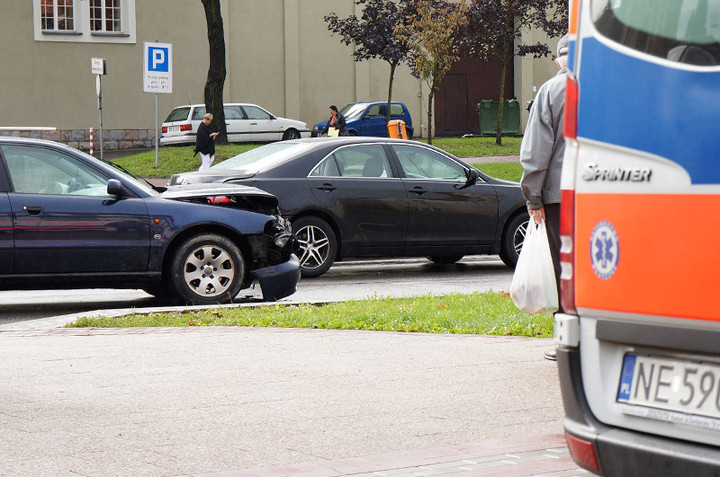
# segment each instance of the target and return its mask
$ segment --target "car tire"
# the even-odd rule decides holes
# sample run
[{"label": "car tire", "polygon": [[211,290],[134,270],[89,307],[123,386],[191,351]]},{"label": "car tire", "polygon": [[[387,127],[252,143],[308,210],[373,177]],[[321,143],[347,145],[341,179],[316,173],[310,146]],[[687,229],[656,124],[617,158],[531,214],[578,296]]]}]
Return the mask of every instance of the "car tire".
[{"label": "car tire", "polygon": [[245,279],[246,268],[243,256],[238,246],[226,237],[215,234],[203,234],[188,238],[177,248],[170,265],[170,281],[177,296],[187,303],[202,305],[231,302],[239,292]]},{"label": "car tire", "polygon": [[283,140],[290,140],[299,139],[301,136],[299,132],[297,130],[293,129],[287,129],[283,135]]},{"label": "car tire", "polygon": [[298,240],[299,246],[299,250],[295,253],[299,257],[301,273],[302,277],[308,278],[317,277],[327,272],[334,262],[337,252],[337,241],[336,236],[333,230],[327,222],[317,217],[302,217],[293,223],[293,230]]},{"label": "car tire", "polygon": [[500,257],[505,264],[511,268],[515,268],[522,245],[527,231],[529,216],[525,213],[520,213],[510,219],[505,228],[501,242]]},{"label": "car tire", "polygon": [[432,256],[428,257],[431,261],[438,265],[450,265],[455,263],[462,259],[464,255],[448,255],[446,256]]}]

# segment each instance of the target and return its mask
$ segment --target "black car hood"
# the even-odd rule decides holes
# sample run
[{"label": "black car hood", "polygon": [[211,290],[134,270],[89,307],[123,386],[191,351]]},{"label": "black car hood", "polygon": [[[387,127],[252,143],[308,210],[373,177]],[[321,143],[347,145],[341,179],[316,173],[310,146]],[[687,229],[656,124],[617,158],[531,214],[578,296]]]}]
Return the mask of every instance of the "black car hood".
[{"label": "black car hood", "polygon": [[258,188],[242,185],[218,183],[200,183],[169,186],[160,196],[167,199],[201,203],[246,209],[268,214],[273,214],[277,213],[278,200],[275,196]]}]

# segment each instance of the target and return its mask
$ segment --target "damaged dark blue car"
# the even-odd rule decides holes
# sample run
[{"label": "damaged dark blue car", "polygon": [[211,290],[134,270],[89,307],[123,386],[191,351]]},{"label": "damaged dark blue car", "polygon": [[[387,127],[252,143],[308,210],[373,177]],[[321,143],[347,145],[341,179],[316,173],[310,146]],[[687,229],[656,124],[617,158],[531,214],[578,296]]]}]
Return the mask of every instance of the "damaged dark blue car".
[{"label": "damaged dark blue car", "polygon": [[126,172],[72,148],[50,141],[8,137],[0,139],[0,290],[92,288],[140,288],[152,294],[194,304],[231,303],[242,289],[258,282],[265,300],[272,301],[294,294],[300,276],[298,260],[293,253],[297,246],[288,221],[279,215],[277,198],[252,186],[205,184],[195,187],[160,188],[142,182]]}]

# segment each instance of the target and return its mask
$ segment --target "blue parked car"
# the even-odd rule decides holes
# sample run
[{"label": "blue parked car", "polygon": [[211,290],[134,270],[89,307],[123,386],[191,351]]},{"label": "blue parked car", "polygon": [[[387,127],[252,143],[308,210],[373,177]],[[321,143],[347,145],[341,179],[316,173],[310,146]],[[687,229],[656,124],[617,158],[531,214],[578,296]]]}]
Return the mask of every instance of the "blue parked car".
[{"label": "blue parked car", "polygon": [[[387,101],[373,101],[371,102],[358,102],[347,104],[340,111],[347,123],[347,134],[357,136],[365,136],[388,137],[388,132],[386,120],[386,111]],[[411,115],[406,105],[401,102],[391,102],[391,120],[400,120],[404,121],[408,138],[412,138],[413,130]],[[313,138],[325,128],[327,120],[318,123],[313,127],[312,134]]]},{"label": "blue parked car", "polygon": [[294,293],[300,276],[298,259],[294,254],[296,243],[287,220],[279,215],[277,198],[257,188],[234,184],[206,184],[168,188],[146,185],[122,170],[62,144],[42,140],[0,137],[0,290],[17,290],[66,288],[140,288],[156,296],[173,297],[185,303],[208,304],[232,302],[240,290],[258,280],[265,300],[276,300]]}]

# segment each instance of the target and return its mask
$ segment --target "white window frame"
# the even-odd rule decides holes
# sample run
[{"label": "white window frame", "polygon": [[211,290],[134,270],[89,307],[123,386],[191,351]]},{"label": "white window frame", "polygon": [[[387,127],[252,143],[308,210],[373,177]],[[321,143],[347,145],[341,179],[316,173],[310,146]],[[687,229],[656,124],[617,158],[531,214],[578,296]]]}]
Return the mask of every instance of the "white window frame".
[{"label": "white window frame", "polygon": [[[68,1],[64,0],[41,0],[41,7],[42,5],[42,1],[48,1],[52,2],[52,6],[47,8],[52,8],[52,16],[47,18],[52,18],[52,23],[54,28],[46,30],[49,31],[64,32],[69,31],[73,31],[74,29],[76,15],[75,14],[75,5],[73,0]],[[69,9],[72,14],[70,18],[73,28],[56,28],[61,24],[60,19],[65,18],[67,23],[67,17],[61,17],[61,12],[64,12]],[[41,26],[43,21],[42,10],[41,12]],[[64,7],[58,4],[63,1]]]},{"label": "white window frame", "polygon": [[90,23],[90,0],[73,0],[74,30],[42,30],[42,0],[32,0],[34,15],[34,39],[38,41],[61,42],[85,42],[108,43],[123,43],[136,44],[136,19],[135,8],[136,0],[120,0],[121,27],[119,31],[104,31],[105,23],[103,21],[103,31],[92,31]]}]

